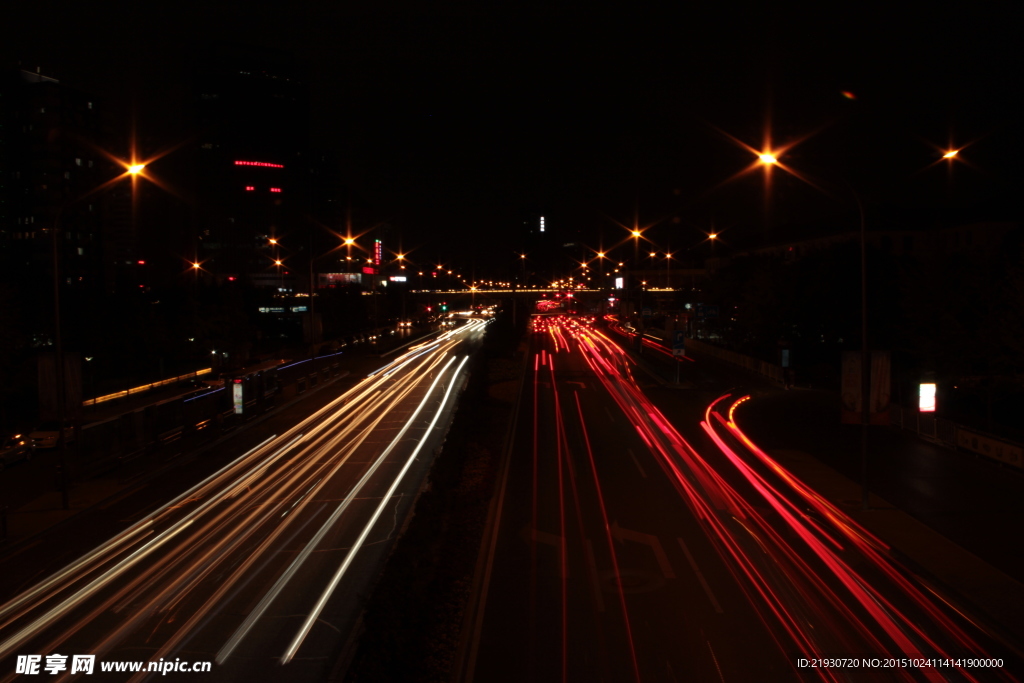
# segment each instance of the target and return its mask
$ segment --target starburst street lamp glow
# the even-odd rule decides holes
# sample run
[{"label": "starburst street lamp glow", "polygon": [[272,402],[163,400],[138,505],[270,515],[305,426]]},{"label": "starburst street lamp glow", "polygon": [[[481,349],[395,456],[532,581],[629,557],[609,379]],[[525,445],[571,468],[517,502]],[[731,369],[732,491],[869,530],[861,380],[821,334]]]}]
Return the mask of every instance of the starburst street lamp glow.
[{"label": "starburst street lamp glow", "polygon": [[136,163],[134,164],[130,164],[127,168],[127,172],[132,175],[137,175],[143,171],[146,165],[144,164]]},{"label": "starburst street lamp glow", "polygon": [[943,154],[942,158],[947,159],[951,159],[957,156],[959,150],[955,149],[948,151]]},{"label": "starburst street lamp glow", "polygon": [[719,187],[759,169],[763,171],[764,175],[766,194],[770,188],[773,169],[778,168],[810,185],[817,187],[811,180],[782,161],[783,157],[792,149],[813,135],[815,131],[793,139],[782,145],[777,145],[773,143],[769,124],[766,123],[760,148],[756,148],[720,129],[716,129],[734,144],[752,154],[754,158],[750,164],[715,186]]},{"label": "starburst street lamp glow", "polygon": [[718,237],[717,233],[711,233],[707,236],[710,240],[714,240]]},{"label": "starburst street lamp glow", "polygon": [[641,232],[638,230],[633,230],[632,229],[631,234],[633,237],[638,238],[641,236]]}]

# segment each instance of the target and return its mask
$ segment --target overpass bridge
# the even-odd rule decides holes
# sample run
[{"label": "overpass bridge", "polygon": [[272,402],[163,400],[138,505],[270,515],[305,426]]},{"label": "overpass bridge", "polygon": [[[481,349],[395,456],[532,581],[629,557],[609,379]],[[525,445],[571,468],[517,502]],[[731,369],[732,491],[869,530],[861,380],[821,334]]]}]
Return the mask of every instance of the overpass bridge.
[{"label": "overpass bridge", "polygon": [[[605,302],[612,298],[619,300],[628,297],[630,293],[624,290],[575,289],[570,292],[564,289],[551,288],[480,289],[476,290],[461,288],[445,290],[409,290],[409,297],[418,304],[435,307],[444,303],[448,305],[449,310],[459,310],[475,305],[496,305],[509,300],[519,303],[530,303],[544,299],[555,300],[567,294],[572,294],[568,301],[576,301],[579,306],[588,310],[596,310]],[[671,306],[680,290],[673,288],[649,288],[644,290],[644,300],[655,304],[654,308],[665,308]]]}]

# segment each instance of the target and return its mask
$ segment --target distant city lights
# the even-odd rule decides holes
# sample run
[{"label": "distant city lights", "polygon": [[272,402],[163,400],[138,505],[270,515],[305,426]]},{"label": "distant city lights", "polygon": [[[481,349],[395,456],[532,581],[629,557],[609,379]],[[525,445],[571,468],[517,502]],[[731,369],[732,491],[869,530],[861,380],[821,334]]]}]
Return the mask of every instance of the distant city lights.
[{"label": "distant city lights", "polygon": [[250,161],[239,161],[235,160],[234,165],[239,166],[252,166],[263,167],[278,168],[282,169],[285,167],[283,165],[266,162]]}]

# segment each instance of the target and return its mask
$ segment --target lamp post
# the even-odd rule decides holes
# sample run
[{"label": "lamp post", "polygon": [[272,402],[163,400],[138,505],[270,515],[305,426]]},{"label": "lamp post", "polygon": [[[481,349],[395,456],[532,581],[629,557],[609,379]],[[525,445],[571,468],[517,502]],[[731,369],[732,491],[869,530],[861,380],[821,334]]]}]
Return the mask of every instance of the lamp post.
[{"label": "lamp post", "polygon": [[[635,288],[639,279],[636,273],[638,266],[638,244],[641,233],[638,229],[633,229],[630,234],[633,239],[634,249],[634,257],[631,266],[633,286]],[[641,289],[638,305],[638,319],[640,322],[641,330],[643,329],[642,316],[642,308],[643,298]]]},{"label": "lamp post", "polygon": [[[314,284],[314,262],[323,257],[334,253],[337,247],[331,249],[325,253],[315,256],[313,254],[313,231],[309,232],[309,251],[308,258],[309,280],[309,306],[308,306],[310,325],[310,358],[314,359],[316,355],[316,345],[317,341],[315,309],[315,300],[316,288]],[[348,247],[355,243],[351,238],[347,238],[342,241]]]},{"label": "lamp post", "polygon": [[863,204],[858,194],[850,188],[856,200],[859,215],[861,298],[861,400],[862,425],[861,442],[862,508],[867,511],[869,504],[867,445],[868,439],[870,379],[870,374],[868,346],[868,332],[866,270],[866,222]]},{"label": "lamp post", "polygon": [[[65,429],[66,387],[61,321],[60,288],[60,253],[58,235],[60,231],[60,221],[66,208],[83,197],[66,201],[58,208],[51,231],[51,252],[53,276],[54,334],[55,369],[57,387],[56,406],[58,429],[57,447],[59,451],[60,469],[60,484],[63,510],[70,509],[70,490]],[[143,172],[146,164],[134,162],[126,166],[126,175],[132,178],[134,187],[134,178]]]},{"label": "lamp post", "polygon": [[[866,223],[863,203],[859,195],[849,183],[844,181],[856,201],[859,218],[861,310],[861,352],[860,356],[861,372],[861,464],[862,486],[862,509],[867,510],[869,506],[868,461],[868,427],[870,423],[870,373],[868,343],[867,282],[866,259]],[[758,162],[764,167],[767,181],[773,166],[778,165],[793,174],[793,171],[780,164],[776,154],[769,152],[758,153]],[[956,154],[956,150],[943,155],[943,158],[952,159]]]}]

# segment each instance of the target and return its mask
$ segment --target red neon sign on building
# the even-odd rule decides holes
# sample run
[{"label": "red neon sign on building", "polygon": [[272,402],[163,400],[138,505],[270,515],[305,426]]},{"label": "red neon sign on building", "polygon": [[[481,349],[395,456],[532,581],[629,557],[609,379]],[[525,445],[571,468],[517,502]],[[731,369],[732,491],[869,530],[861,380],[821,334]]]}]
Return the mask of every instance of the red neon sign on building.
[{"label": "red neon sign on building", "polygon": [[242,161],[236,160],[233,165],[240,166],[252,166],[263,167],[278,168],[283,169],[284,165],[267,162],[249,161]]}]

